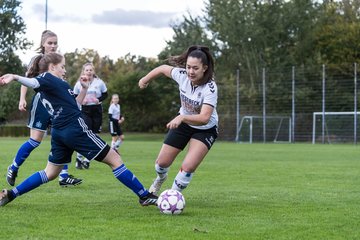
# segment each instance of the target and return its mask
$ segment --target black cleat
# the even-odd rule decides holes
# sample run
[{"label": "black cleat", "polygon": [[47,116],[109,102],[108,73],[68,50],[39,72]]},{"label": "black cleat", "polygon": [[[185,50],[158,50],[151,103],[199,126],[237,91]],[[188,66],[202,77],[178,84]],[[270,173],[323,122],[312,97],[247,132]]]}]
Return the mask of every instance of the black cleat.
[{"label": "black cleat", "polygon": [[154,195],[154,194],[149,192],[147,195],[139,199],[139,203],[143,206],[147,206],[152,205],[158,206],[157,205],[158,196]]},{"label": "black cleat", "polygon": [[13,197],[10,196],[12,195],[10,195],[8,190],[7,189],[3,189],[0,193],[0,207],[4,206],[13,200]]},{"label": "black cleat", "polygon": [[7,172],[7,174],[6,179],[9,185],[13,186],[15,185],[15,181],[17,176],[17,171],[12,170],[11,166],[9,166]]},{"label": "black cleat", "polygon": [[90,161],[86,159],[81,162],[82,168],[87,169],[89,169],[90,165]]},{"label": "black cleat", "polygon": [[83,169],[82,162],[82,160],[78,158],[76,158],[76,162],[75,165],[76,169],[80,169],[79,170]]},{"label": "black cleat", "polygon": [[70,175],[66,178],[61,179],[63,180],[59,180],[59,184],[61,187],[65,187],[74,186],[78,185],[82,183],[82,179],[75,178],[74,176]]}]

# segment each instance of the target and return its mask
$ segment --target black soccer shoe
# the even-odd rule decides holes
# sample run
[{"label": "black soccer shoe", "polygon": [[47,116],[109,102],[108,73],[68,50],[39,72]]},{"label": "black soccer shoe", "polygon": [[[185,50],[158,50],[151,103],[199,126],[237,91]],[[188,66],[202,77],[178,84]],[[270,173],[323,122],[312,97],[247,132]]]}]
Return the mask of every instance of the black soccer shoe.
[{"label": "black soccer shoe", "polygon": [[90,161],[86,159],[87,160],[84,160],[81,162],[82,168],[87,169],[89,169],[90,165]]},{"label": "black soccer shoe", "polygon": [[61,179],[63,180],[59,180],[59,185],[62,187],[69,187],[78,185],[82,183],[82,179],[75,178],[74,176],[70,175],[66,178]]},{"label": "black soccer shoe", "polygon": [[82,170],[83,168],[82,164],[82,160],[78,158],[76,158],[76,162],[75,165],[76,169]]},{"label": "black soccer shoe", "polygon": [[149,192],[147,195],[139,199],[139,203],[143,206],[147,206],[152,205],[158,206],[157,205],[158,196],[154,195],[154,194]]},{"label": "black soccer shoe", "polygon": [[15,181],[17,176],[17,171],[12,170],[11,166],[9,166],[7,172],[7,174],[6,179],[9,185],[13,186],[15,185]]},{"label": "black soccer shoe", "polygon": [[4,206],[13,200],[14,198],[9,192],[7,189],[3,189],[0,193],[0,207],[3,207]]}]

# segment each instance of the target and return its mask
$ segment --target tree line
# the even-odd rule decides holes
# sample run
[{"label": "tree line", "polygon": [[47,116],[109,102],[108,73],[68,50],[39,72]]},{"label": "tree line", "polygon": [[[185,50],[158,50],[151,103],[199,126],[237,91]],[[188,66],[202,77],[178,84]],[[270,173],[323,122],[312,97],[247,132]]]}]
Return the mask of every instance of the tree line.
[{"label": "tree line", "polygon": [[[181,19],[171,25],[174,33],[172,39],[166,42],[166,46],[158,55],[158,59],[150,59],[140,56],[127,55],[115,60],[100,55],[93,49],[79,49],[74,52],[65,54],[68,80],[74,85],[85,62],[90,61],[94,64],[98,75],[106,82],[110,93],[119,93],[122,104],[122,109],[127,119],[125,128],[130,131],[164,131],[165,124],[179,109],[179,100],[175,84],[165,79],[160,79],[152,83],[146,91],[140,91],[137,86],[138,80],[153,67],[163,64],[170,55],[177,55],[184,51],[188,46],[196,44],[210,46],[216,61],[216,80],[219,85],[219,96],[227,96],[219,99],[219,113],[224,116],[220,122],[226,120],[226,113],[234,109],[234,92],[227,89],[236,87],[236,70],[240,69],[244,74],[241,97],[251,102],[257,102],[261,93],[258,83],[264,69],[278,73],[278,77],[272,78],[269,91],[281,91],[284,79],[281,75],[282,71],[288,71],[293,65],[305,72],[321,71],[321,67],[324,63],[332,74],[326,79],[332,84],[341,87],[342,83],[331,76],[344,75],[344,79],[352,79],[354,74],[353,65],[360,60],[360,0],[325,1],[303,0],[250,0],[246,1],[232,0],[207,0],[201,16],[184,15]],[[26,30],[25,22],[16,14],[21,2],[13,0],[2,0],[0,8],[1,29],[0,34],[0,74],[7,72],[24,73],[24,67],[19,59],[14,53],[16,49],[28,49],[32,44],[22,36]],[[16,115],[19,88],[16,84],[0,89],[0,120],[7,121]],[[321,95],[321,89],[311,81],[308,81],[309,76],[303,74],[300,80],[306,88],[301,91],[302,96],[310,102],[316,91]],[[268,100],[281,112],[282,106],[288,104],[280,94]],[[350,106],[338,106],[338,111],[342,111]],[[108,100],[103,107],[105,108],[109,105]],[[353,90],[349,91],[349,95],[353,94]]]}]

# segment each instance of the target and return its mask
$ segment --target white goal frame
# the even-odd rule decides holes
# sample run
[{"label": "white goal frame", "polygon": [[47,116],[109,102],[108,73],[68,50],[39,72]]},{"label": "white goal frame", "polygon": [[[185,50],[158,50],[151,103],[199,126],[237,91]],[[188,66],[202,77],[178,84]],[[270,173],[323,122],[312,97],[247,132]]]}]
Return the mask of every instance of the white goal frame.
[{"label": "white goal frame", "polygon": [[313,112],[313,123],[312,140],[312,144],[315,144],[316,124],[316,118],[317,116],[321,116],[326,118],[327,115],[340,115],[338,116],[345,115],[353,115],[354,117],[354,131],[356,131],[356,123],[357,121],[355,120],[358,114],[359,116],[360,112],[356,112],[356,114],[355,115],[355,111],[351,112]]},{"label": "white goal frame", "polygon": [[[275,137],[273,141],[274,143],[279,142],[285,142],[283,141],[278,141],[277,139],[283,123],[283,121],[285,118],[288,122],[289,126],[288,141],[285,141],[291,143],[292,126],[291,117],[287,116],[266,116],[265,119],[266,122],[266,119],[279,119],[280,121],[278,126],[277,129]],[[250,121],[249,130],[249,143],[253,143],[253,120],[256,119],[261,119],[265,118],[263,116],[255,115],[247,115],[243,117],[242,117],[239,128],[238,133],[239,134],[240,133],[242,128],[243,128],[244,121],[248,119]],[[240,142],[244,142],[239,140],[238,140]]]}]

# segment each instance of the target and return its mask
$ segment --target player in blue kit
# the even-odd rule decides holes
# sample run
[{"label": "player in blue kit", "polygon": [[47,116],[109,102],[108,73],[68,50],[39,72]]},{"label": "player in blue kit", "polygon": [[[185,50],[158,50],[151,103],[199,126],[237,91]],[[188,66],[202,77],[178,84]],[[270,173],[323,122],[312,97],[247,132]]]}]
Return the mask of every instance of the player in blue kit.
[{"label": "player in blue kit", "polygon": [[187,187],[191,180],[195,171],[201,163],[217,138],[218,115],[216,110],[217,100],[217,87],[214,79],[214,61],[207,47],[201,46],[191,46],[185,52],[178,56],[170,57],[169,62],[179,68],[168,65],[162,65],[152,70],[145,76],[139,80],[139,87],[142,89],[147,87],[150,82],[158,76],[163,75],[176,81],[179,86],[179,90],[181,105],[178,115],[167,124],[169,130],[155,163],[155,169],[157,176],[152,185],[150,186],[149,191],[157,194],[167,177],[169,168],[179,153],[184,149],[186,145],[189,145],[187,153],[182,163],[181,168],[174,180],[171,188],[180,191]]},{"label": "player in blue kit", "polygon": [[[42,92],[37,92],[33,97],[30,112],[28,126],[30,129],[30,138],[20,146],[11,165],[8,167],[7,172],[6,179],[9,185],[14,186],[20,168],[32,151],[36,149],[41,143],[48,128],[51,123],[50,116],[44,104]],[[58,45],[58,38],[56,34],[48,29],[42,32],[41,43],[39,48],[39,55],[57,51]],[[59,177],[59,185],[63,187],[74,186],[78,185],[82,183],[82,179],[76,178],[68,173],[68,165],[64,165]],[[21,86],[19,106],[19,111],[26,111],[27,104],[26,100],[27,86]],[[30,61],[26,75],[28,77],[34,77],[29,74],[34,67],[34,61],[38,55]]]},{"label": "player in blue kit", "polygon": [[17,186],[10,190],[5,189],[0,192],[0,206],[3,206],[12,201],[17,197],[26,193],[56,178],[60,173],[64,164],[69,164],[74,151],[79,152],[88,159],[93,159],[106,164],[111,168],[113,173],[116,178],[135,193],[139,198],[139,202],[142,206],[155,205],[158,197],[149,192],[140,182],[130,170],[128,170],[117,153],[98,136],[89,129],[82,118],[79,107],[85,96],[89,84],[87,76],[82,76],[80,80],[83,87],[81,91],[76,98],[71,87],[65,80],[61,79],[65,74],[65,58],[61,55],[57,53],[50,53],[38,57],[38,70],[41,74],[35,78],[27,78],[12,74],[6,74],[0,77],[0,85],[5,85],[15,80],[28,87],[32,88],[36,91],[40,91],[44,94],[44,98],[47,102],[48,110],[52,117],[51,142],[51,150],[48,158],[48,162],[45,169],[34,173]]}]

